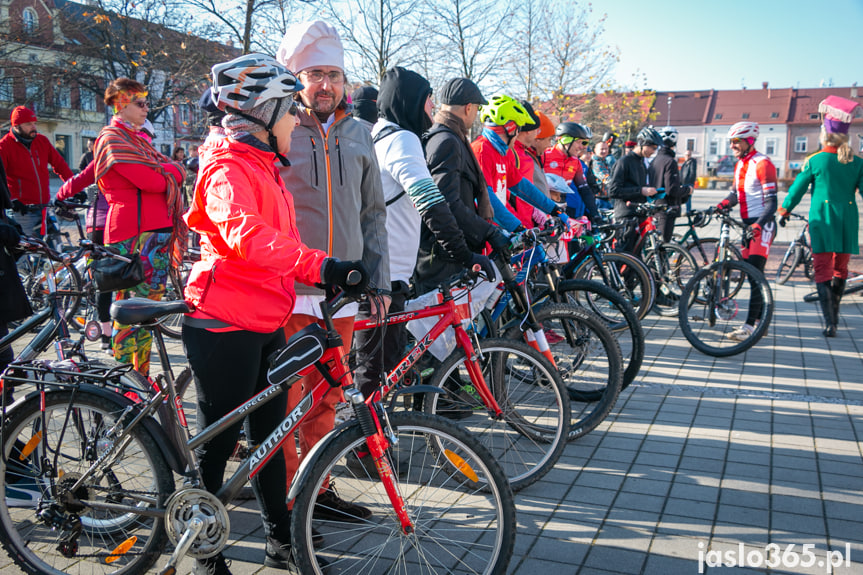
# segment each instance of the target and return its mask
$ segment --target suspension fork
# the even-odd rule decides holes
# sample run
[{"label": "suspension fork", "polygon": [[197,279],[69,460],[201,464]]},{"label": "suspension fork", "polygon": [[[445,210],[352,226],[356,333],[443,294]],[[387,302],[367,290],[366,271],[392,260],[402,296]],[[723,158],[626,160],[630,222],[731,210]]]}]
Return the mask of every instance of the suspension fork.
[{"label": "suspension fork", "polygon": [[522,323],[526,323],[527,329],[523,330],[525,337],[527,343],[546,357],[552,364],[556,366],[555,362],[542,327],[536,319],[535,315],[531,307],[528,303],[525,293],[516,281],[511,269],[507,266],[503,266],[501,270],[502,278],[507,289],[510,294],[517,313],[525,315],[527,319]]},{"label": "suspension fork", "polygon": [[502,417],[503,413],[490,388],[482,372],[479,362],[482,352],[478,342],[476,348],[467,333],[460,323],[453,326],[456,335],[457,345],[465,351],[466,355],[465,366],[468,372],[470,380],[479,396],[490,413],[493,417],[498,418]]}]

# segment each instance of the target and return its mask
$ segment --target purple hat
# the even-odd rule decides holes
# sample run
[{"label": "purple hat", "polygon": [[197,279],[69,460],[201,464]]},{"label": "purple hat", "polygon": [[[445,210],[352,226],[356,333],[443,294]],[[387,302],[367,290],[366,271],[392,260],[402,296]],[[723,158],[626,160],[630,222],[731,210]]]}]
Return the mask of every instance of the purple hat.
[{"label": "purple hat", "polygon": [[855,113],[860,106],[857,102],[840,97],[831,95],[824,99],[819,105],[819,112],[824,115],[823,120],[823,124],[827,133],[848,134],[850,125],[855,116]]}]

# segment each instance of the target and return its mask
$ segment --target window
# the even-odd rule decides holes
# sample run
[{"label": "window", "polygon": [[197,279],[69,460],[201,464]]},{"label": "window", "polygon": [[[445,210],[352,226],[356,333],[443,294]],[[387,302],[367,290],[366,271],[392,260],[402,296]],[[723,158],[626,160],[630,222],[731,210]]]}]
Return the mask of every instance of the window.
[{"label": "window", "polygon": [[819,113],[810,113],[809,115],[809,119],[812,120],[819,120],[820,118],[820,117]]},{"label": "window", "polygon": [[712,155],[716,155],[718,154],[719,144],[718,140],[715,139],[710,142],[709,150],[709,154]]},{"label": "window", "polygon": [[779,118],[779,113],[777,112],[772,112],[771,115],[771,119],[775,119]]},{"label": "window", "polygon": [[55,87],[54,92],[54,103],[55,107],[62,108],[71,108],[71,93],[70,88],[66,87]]},{"label": "window", "polygon": [[79,88],[80,108],[85,111],[96,111],[96,95],[91,91],[85,88]]},{"label": "window", "polygon": [[41,83],[32,81],[27,81],[25,92],[26,96],[26,101],[34,111],[38,113],[39,109],[42,105],[42,96],[43,92]]},{"label": "window", "polygon": [[863,153],[863,136],[858,136],[859,143],[858,150],[859,153]]},{"label": "window", "polygon": [[749,119],[750,115],[749,113],[743,113],[742,115],[742,119]]},{"label": "window", "polygon": [[772,156],[776,155],[777,142],[777,138],[767,138],[765,145],[765,155]]},{"label": "window", "polygon": [[161,146],[161,150],[162,154],[163,154],[170,157],[172,152],[171,148],[169,144],[162,144]]},{"label": "window", "polygon": [[0,71],[0,101],[8,101],[10,102],[14,100],[14,87],[13,78],[7,77]]},{"label": "window", "polygon": [[71,136],[65,135],[55,134],[55,147],[57,150],[63,157],[67,164],[72,165],[71,157],[72,153]]},{"label": "window", "polygon": [[795,137],[794,150],[797,153],[806,153],[808,149],[808,138],[805,136],[799,136]]},{"label": "window", "polygon": [[691,152],[695,152],[695,139],[693,138],[688,138],[686,141],[686,145],[685,149]]},{"label": "window", "polygon": [[718,113],[714,115],[714,119],[717,120],[718,120],[722,119],[723,115],[720,113]]},{"label": "window", "polygon": [[33,8],[27,7],[22,11],[22,24],[24,33],[30,35],[35,34],[38,27],[38,16],[36,12]]}]

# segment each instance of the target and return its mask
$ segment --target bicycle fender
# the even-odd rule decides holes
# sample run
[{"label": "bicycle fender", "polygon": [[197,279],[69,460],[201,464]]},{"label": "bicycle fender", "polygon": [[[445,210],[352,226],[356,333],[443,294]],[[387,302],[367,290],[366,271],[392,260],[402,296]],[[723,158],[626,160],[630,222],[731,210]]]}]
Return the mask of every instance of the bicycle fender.
[{"label": "bicycle fender", "polygon": [[440,387],[424,384],[422,385],[409,386],[399,389],[392,394],[389,404],[390,408],[394,407],[398,397],[402,395],[411,395],[419,393],[426,393],[447,395],[447,391]]},{"label": "bicycle fender", "polygon": [[352,419],[331,431],[318,441],[300,464],[294,477],[287,495],[287,500],[290,501],[296,498],[299,490],[303,485],[312,467],[316,462],[320,455],[320,453],[333,437],[359,424],[356,419]]}]

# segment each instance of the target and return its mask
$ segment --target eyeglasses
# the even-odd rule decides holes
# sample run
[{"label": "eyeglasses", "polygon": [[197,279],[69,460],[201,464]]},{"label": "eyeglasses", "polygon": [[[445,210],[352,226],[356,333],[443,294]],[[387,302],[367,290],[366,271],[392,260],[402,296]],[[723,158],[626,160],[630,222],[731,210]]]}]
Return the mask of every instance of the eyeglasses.
[{"label": "eyeglasses", "polygon": [[581,140],[580,144],[581,143],[584,146],[588,146],[590,142],[589,140]]},{"label": "eyeglasses", "polygon": [[738,144],[742,142],[743,141],[739,138],[734,138],[730,140],[731,145],[732,144]]},{"label": "eyeglasses", "polygon": [[295,102],[291,102],[291,104],[287,111],[288,113],[289,114],[293,116],[297,116],[299,112],[297,103]]},{"label": "eyeglasses", "polygon": [[132,103],[134,104],[138,107],[143,109],[144,108],[149,108],[150,104],[149,101],[145,100],[137,100]]},{"label": "eyeglasses", "polygon": [[326,78],[330,84],[338,85],[344,83],[345,79],[343,72],[339,71],[324,72],[320,70],[312,70],[310,71],[303,71],[302,73],[310,83],[316,84],[322,82]]}]

